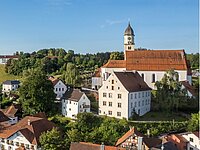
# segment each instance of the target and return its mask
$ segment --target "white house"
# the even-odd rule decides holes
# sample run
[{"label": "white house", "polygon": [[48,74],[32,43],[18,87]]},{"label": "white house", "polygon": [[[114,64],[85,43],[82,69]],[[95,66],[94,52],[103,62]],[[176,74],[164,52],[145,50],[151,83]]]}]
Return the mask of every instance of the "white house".
[{"label": "white house", "polygon": [[19,88],[20,81],[16,80],[7,80],[3,82],[2,92],[8,92],[13,91]]},{"label": "white house", "polygon": [[63,115],[67,117],[74,118],[76,118],[77,114],[83,112],[90,112],[90,101],[84,92],[82,92],[78,89],[71,89],[71,90],[66,92],[66,94],[62,99],[62,115]]},{"label": "white house", "polygon": [[100,74],[101,70],[100,68],[96,71],[95,71],[94,75],[92,77],[92,88],[93,90],[97,90],[101,87],[102,83],[102,78]]},{"label": "white house", "polygon": [[199,131],[195,131],[197,132],[188,132],[180,134],[182,136],[189,142],[187,145],[187,150],[200,150],[200,138]]},{"label": "white house", "polygon": [[59,99],[64,95],[68,88],[70,88],[70,87],[65,85],[60,79],[55,78],[51,76],[50,78],[49,76],[49,80],[53,83],[54,88],[54,92],[56,95],[56,99]]},{"label": "white house", "polygon": [[7,150],[14,150],[18,148],[21,148],[35,150],[39,149],[39,138],[42,133],[52,129],[54,127],[55,127],[54,123],[53,123],[49,121],[45,118],[35,117],[31,116],[27,116],[21,120],[16,124],[14,125],[1,130],[0,135],[0,149]]},{"label": "white house", "polygon": [[141,116],[150,111],[151,97],[151,88],[147,85],[139,74],[138,72],[132,72],[134,71],[126,72],[128,71],[125,71],[121,72],[112,72],[111,74],[99,90],[99,114],[102,115],[106,115],[112,117],[121,118],[125,118],[127,119],[131,117],[134,112]]},{"label": "white house", "polygon": [[192,82],[190,66],[186,59],[186,55],[184,50],[157,50],[137,49],[135,48],[134,35],[133,29],[131,28],[130,24],[129,24],[124,33],[124,60],[109,60],[106,64],[101,67],[101,76],[103,81],[107,80],[110,74],[114,71],[124,71],[122,70],[132,71],[136,70],[143,78],[146,83],[153,89],[157,88],[154,86],[156,81],[160,81],[165,73],[169,70],[175,70],[179,75],[179,81],[183,81],[187,80],[190,85]]}]

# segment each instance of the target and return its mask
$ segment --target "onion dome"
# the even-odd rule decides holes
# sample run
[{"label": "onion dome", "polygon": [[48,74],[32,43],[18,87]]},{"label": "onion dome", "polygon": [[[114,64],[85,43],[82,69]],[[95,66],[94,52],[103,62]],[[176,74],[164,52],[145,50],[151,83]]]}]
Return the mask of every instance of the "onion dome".
[{"label": "onion dome", "polygon": [[127,29],[126,27],[126,29],[124,33],[124,35],[134,35],[133,29],[132,28],[129,22]]}]

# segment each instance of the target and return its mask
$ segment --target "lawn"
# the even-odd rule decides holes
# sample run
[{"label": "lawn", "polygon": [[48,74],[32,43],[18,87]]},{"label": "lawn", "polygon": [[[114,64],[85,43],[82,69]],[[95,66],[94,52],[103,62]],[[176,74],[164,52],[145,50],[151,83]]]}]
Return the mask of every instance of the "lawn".
[{"label": "lawn", "polygon": [[137,121],[172,121],[174,118],[174,121],[182,121],[189,120],[185,117],[184,117],[179,113],[173,113],[157,112],[149,112],[144,115],[145,116],[138,117]]},{"label": "lawn", "polygon": [[0,83],[4,82],[6,80],[11,80],[18,79],[21,77],[17,76],[16,76],[5,73],[4,67],[5,65],[4,64],[0,64]]}]

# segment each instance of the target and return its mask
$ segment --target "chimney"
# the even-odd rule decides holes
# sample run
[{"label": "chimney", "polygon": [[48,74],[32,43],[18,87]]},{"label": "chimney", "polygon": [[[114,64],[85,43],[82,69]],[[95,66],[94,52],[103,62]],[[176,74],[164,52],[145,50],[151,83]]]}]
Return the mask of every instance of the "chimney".
[{"label": "chimney", "polygon": [[28,121],[28,125],[31,125],[31,122],[29,118]]},{"label": "chimney", "polygon": [[143,137],[138,137],[138,150],[143,150],[142,145]]},{"label": "chimney", "polygon": [[100,146],[100,150],[105,150],[105,146],[103,142]]}]

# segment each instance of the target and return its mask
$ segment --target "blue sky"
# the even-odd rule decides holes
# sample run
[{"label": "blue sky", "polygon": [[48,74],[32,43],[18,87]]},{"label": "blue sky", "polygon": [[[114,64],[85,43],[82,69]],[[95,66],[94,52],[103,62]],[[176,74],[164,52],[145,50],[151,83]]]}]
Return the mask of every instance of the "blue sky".
[{"label": "blue sky", "polygon": [[199,27],[198,24],[198,0],[1,0],[0,5],[0,54],[11,54],[18,51],[32,52],[44,48],[56,48],[73,49],[77,53],[92,53],[110,51],[123,51],[123,33],[129,22],[129,19],[135,33],[135,41],[136,47],[141,47],[149,49],[185,49],[187,53],[195,53],[199,51],[198,40]]}]

